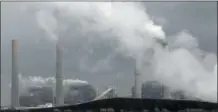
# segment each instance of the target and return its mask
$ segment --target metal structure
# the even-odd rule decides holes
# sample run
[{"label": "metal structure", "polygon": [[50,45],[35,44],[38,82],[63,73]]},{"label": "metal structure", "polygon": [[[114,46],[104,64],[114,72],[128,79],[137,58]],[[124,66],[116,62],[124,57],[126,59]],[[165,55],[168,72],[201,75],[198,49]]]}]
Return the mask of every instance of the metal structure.
[{"label": "metal structure", "polygon": [[11,108],[14,108],[19,106],[19,81],[18,72],[17,57],[17,49],[18,45],[16,40],[12,40],[12,75],[11,79],[12,77],[11,82]]},{"label": "metal structure", "polygon": [[96,100],[109,98],[113,98],[115,95],[115,90],[112,88],[110,88],[108,89],[101,94],[97,97],[93,100]]}]

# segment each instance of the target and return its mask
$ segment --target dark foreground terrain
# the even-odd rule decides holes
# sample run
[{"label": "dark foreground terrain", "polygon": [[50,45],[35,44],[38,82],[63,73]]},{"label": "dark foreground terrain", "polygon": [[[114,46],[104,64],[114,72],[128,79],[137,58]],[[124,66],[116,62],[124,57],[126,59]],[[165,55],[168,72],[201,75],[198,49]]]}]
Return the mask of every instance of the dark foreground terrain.
[{"label": "dark foreground terrain", "polygon": [[5,110],[1,110],[1,112],[27,112],[102,112],[144,112],[142,111],[149,112],[176,112],[218,112],[218,107],[217,103],[212,103],[195,101],[181,100],[173,100],[153,99],[143,99],[123,98],[113,98],[111,99],[107,99],[94,101],[75,105],[71,105],[58,107],[38,108],[32,109],[13,110],[9,109]]}]

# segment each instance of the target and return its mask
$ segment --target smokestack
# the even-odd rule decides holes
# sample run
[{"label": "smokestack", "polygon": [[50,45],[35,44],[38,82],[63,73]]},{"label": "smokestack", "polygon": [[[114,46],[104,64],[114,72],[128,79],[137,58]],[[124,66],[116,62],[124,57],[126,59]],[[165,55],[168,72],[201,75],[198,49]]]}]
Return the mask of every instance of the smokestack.
[{"label": "smokestack", "polygon": [[12,40],[12,74],[11,85],[12,83],[11,88],[11,104],[12,108],[18,107],[19,105],[19,82],[17,62],[17,45],[18,47],[17,42],[16,40]]},{"label": "smokestack", "polygon": [[56,94],[55,99],[56,97],[55,104],[56,106],[60,106],[64,104],[64,100],[63,85],[63,81],[62,66],[62,52],[61,45],[60,41],[57,41],[56,46]]},{"label": "smokestack", "polygon": [[134,76],[135,74],[135,79],[134,92],[134,97],[137,98],[141,98],[141,88],[142,90],[141,86],[140,75],[140,73],[137,61],[136,60],[135,72]]}]

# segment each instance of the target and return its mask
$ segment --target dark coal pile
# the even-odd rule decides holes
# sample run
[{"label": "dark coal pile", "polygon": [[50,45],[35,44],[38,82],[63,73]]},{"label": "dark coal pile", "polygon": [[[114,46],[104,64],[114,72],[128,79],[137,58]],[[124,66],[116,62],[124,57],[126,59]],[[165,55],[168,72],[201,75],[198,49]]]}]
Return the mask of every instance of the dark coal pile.
[{"label": "dark coal pile", "polygon": [[[151,110],[153,111],[148,110],[144,110],[138,111],[134,110],[126,111],[127,110],[117,111],[120,112],[217,112],[218,110],[209,111],[205,110],[191,110],[187,109],[187,110],[174,111],[170,111],[166,109],[167,110]],[[110,109],[106,110],[108,109],[101,109],[100,111],[96,110],[91,111],[93,110],[87,110],[87,112],[117,112],[114,110]],[[74,111],[68,110],[62,111],[56,110],[54,111],[44,111],[47,112],[84,112],[84,110],[79,110],[75,111],[74,109]],[[18,111],[12,110],[2,110],[2,112],[18,112]],[[20,111],[21,112],[30,112],[32,111],[22,110],[24,111]]]},{"label": "dark coal pile", "polygon": [[33,108],[16,110],[14,111],[10,109],[1,111],[4,112],[17,112],[21,110],[22,112],[22,110],[30,112],[54,112],[54,110],[57,110],[61,112],[69,111],[76,112],[82,112],[86,111],[93,112],[139,112],[187,112],[217,112],[218,107],[216,103],[203,102],[186,100],[177,100],[157,99],[148,99],[128,98],[113,98],[109,99],[97,100],[90,102],[74,105],[67,105],[59,107],[38,108]]}]

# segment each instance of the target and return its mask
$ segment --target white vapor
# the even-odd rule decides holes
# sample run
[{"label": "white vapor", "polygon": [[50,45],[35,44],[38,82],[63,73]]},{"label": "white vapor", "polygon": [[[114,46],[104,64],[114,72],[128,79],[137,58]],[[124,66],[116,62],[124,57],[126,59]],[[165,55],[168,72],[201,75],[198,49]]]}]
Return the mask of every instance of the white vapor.
[{"label": "white vapor", "polygon": [[[20,82],[20,86],[21,92],[19,93],[24,94],[29,91],[27,90],[31,87],[49,87],[53,88],[54,91],[55,87],[55,83],[56,81],[54,77],[47,77],[47,78],[39,76],[33,76],[25,77],[21,75],[20,76],[19,80]],[[88,84],[88,82],[86,81],[75,79],[64,79],[64,83],[63,81],[64,87],[67,87],[69,85],[75,85],[80,84],[78,85],[84,84]]]},{"label": "white vapor", "polygon": [[[108,32],[113,34],[113,36],[107,38],[101,37],[106,40],[109,39],[118,40],[116,41],[120,43],[118,45],[131,53],[134,51],[138,53],[143,49],[145,49],[151,46],[153,42],[153,38],[160,38],[164,39],[165,35],[163,31],[161,26],[155,25],[153,22],[145,12],[145,8],[137,3],[118,3],[120,2],[113,3],[95,2],[91,3],[87,2],[79,2],[75,3],[52,3],[46,4],[48,3],[44,3],[40,5],[47,5],[47,7],[40,7],[36,13],[36,19],[40,28],[44,30],[53,40],[57,40],[58,35],[61,31],[54,31],[60,28],[56,18],[58,14],[63,17],[65,22],[71,23],[77,22],[81,27],[80,31],[83,33],[92,32],[102,33],[103,32]],[[133,53],[133,55],[135,54],[137,53]]]},{"label": "white vapor", "polygon": [[56,34],[54,33],[57,33],[57,23],[56,19],[51,16],[53,15],[48,15],[52,13],[41,11],[39,11],[36,15],[37,21],[40,27],[44,32],[45,30],[45,35],[46,33],[48,38],[49,37],[52,39],[57,40],[58,38]]},{"label": "white vapor", "polygon": [[[209,58],[213,61],[211,61],[204,58],[211,57],[216,57],[216,55],[211,53],[207,53],[201,52],[198,48],[196,40],[196,38],[186,32],[182,32],[181,34],[174,37],[177,41],[182,38],[181,45],[178,47],[173,47],[169,45],[169,49],[166,50],[168,51],[157,51],[154,55],[154,69],[155,79],[169,87],[173,90],[181,90],[185,91],[188,96],[196,97],[202,100],[216,102],[217,100],[217,75],[214,75],[214,67],[216,63],[216,58]],[[200,52],[204,55],[203,57],[199,57],[199,52]],[[198,50],[200,51],[197,53],[193,51]],[[207,69],[207,66],[211,67],[209,68],[211,69]]]},{"label": "white vapor", "polygon": [[[87,34],[93,32],[106,35],[101,37],[91,38],[94,40],[102,39],[106,41],[115,41],[117,46],[116,47],[125,55],[134,57],[139,62],[143,65],[146,61],[150,61],[149,65],[142,68],[142,83],[148,79],[155,80],[165,85],[174,91],[175,90],[180,90],[185,92],[189,96],[194,96],[206,101],[216,102],[217,96],[217,75],[214,75],[214,70],[216,54],[207,53],[199,49],[197,39],[190,34],[185,30],[175,35],[166,38],[165,34],[161,26],[154,24],[154,23],[146,12],[145,8],[139,3],[126,3],[115,2],[111,3],[95,2],[90,2],[58,3],[45,3],[36,5],[36,10],[35,14],[38,25],[47,35],[50,39],[55,40],[59,39],[58,35],[63,31],[62,25],[68,26],[75,25],[75,27],[80,27],[80,33]],[[169,44],[167,48],[162,48],[156,41],[156,39],[168,40]],[[148,50],[152,50],[153,55],[148,54]]]}]

